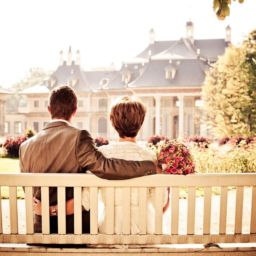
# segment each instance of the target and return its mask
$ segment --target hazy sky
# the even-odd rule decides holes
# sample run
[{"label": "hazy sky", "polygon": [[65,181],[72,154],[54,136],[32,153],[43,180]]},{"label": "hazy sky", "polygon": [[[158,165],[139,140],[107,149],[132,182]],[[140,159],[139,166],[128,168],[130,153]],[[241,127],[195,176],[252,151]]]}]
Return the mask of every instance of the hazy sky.
[{"label": "hazy sky", "polygon": [[218,21],[212,9],[212,0],[93,0],[89,1],[85,0],[9,0],[0,2],[0,71],[0,85],[7,86],[24,78],[31,67],[41,67],[47,69],[55,69],[59,62],[59,50],[67,51],[70,44],[74,53],[78,48],[81,53],[81,62],[84,67],[106,66],[112,62],[118,63],[124,60],[130,59],[146,47],[148,43],[148,33],[151,27],[155,29],[157,40],[179,39],[185,35],[185,24],[189,19],[194,22],[195,32],[195,38],[223,38],[225,34],[225,27],[229,24],[232,28],[232,38],[238,43],[251,30],[256,27],[256,0],[247,0],[241,5],[236,2],[232,3],[230,16],[224,21]]}]

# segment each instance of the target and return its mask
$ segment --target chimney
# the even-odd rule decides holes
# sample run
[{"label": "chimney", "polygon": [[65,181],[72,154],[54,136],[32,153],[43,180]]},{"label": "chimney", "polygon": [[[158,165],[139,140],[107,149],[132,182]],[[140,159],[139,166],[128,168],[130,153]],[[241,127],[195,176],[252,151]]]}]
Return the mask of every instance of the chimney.
[{"label": "chimney", "polygon": [[61,50],[59,54],[60,56],[60,60],[59,65],[62,66],[64,61],[63,56],[63,51]]},{"label": "chimney", "polygon": [[67,65],[71,65],[72,63],[72,55],[71,46],[69,46],[69,50],[67,56]]},{"label": "chimney", "polygon": [[227,43],[231,43],[231,28],[229,25],[225,28],[226,32],[225,40]]},{"label": "chimney", "polygon": [[80,52],[81,51],[77,50],[76,55],[76,65],[80,66]]},{"label": "chimney", "polygon": [[151,28],[149,32],[149,44],[154,44],[155,42],[155,32],[153,28]]},{"label": "chimney", "polygon": [[193,44],[194,38],[194,26],[192,21],[188,21],[186,24],[186,38],[190,39],[190,40]]}]

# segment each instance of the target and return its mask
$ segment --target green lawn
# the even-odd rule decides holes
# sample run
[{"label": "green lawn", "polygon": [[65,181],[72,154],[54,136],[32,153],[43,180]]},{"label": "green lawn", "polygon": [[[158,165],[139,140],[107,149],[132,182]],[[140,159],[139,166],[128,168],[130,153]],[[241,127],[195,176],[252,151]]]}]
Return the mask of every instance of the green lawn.
[{"label": "green lawn", "polygon": [[0,173],[19,173],[19,159],[5,158],[0,158]]},{"label": "green lawn", "polygon": [[[0,173],[19,173],[19,159],[5,158],[0,158]],[[7,187],[1,187],[1,197],[4,198],[8,198],[9,196],[9,192]],[[23,188],[19,187],[17,189],[17,198],[24,198],[24,194],[22,189]]]}]

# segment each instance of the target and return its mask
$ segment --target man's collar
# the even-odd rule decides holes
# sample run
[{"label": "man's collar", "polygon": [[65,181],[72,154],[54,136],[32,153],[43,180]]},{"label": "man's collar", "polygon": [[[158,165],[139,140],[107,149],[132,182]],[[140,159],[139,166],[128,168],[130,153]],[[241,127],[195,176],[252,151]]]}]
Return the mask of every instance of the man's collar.
[{"label": "man's collar", "polygon": [[68,121],[63,119],[52,119],[49,123],[59,122],[63,122],[69,125],[70,125],[72,124]]}]

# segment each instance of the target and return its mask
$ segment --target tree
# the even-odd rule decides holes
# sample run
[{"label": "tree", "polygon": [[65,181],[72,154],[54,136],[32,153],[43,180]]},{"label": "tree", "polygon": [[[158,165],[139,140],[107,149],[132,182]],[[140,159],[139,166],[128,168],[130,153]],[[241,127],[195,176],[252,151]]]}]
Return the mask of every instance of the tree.
[{"label": "tree", "polygon": [[248,39],[246,39],[244,43],[244,47],[246,50],[246,59],[244,63],[246,69],[247,69],[249,77],[249,81],[248,86],[249,86],[249,90],[248,92],[251,99],[251,105],[252,107],[248,109],[249,117],[249,125],[252,131],[256,132],[256,29],[249,34]]},{"label": "tree", "polygon": [[[229,16],[230,12],[230,7],[232,0],[218,0],[213,0],[213,8],[216,15],[220,20],[223,20],[227,17],[225,16]],[[243,0],[238,0],[239,3],[243,3],[245,1]],[[233,0],[233,1],[237,1],[235,0]]]},{"label": "tree", "polygon": [[19,92],[27,88],[31,87],[35,85],[41,84],[46,80],[47,80],[52,72],[51,71],[47,71],[41,68],[31,68],[28,75],[22,80],[12,86],[14,89],[16,93],[9,96],[6,102],[6,111],[9,112],[17,112],[20,104],[25,101],[24,97],[19,94]]},{"label": "tree", "polygon": [[220,136],[251,135],[256,133],[256,60],[256,30],[250,34],[247,40],[243,43],[241,47],[230,46],[226,49],[225,54],[218,59],[218,60],[210,70],[206,76],[205,83],[203,87],[203,97],[208,125],[213,128],[215,135]]},{"label": "tree", "polygon": [[43,83],[44,81],[48,79],[52,72],[51,71],[47,71],[41,68],[31,68],[28,75],[22,80],[12,86],[19,91],[29,87]]}]

